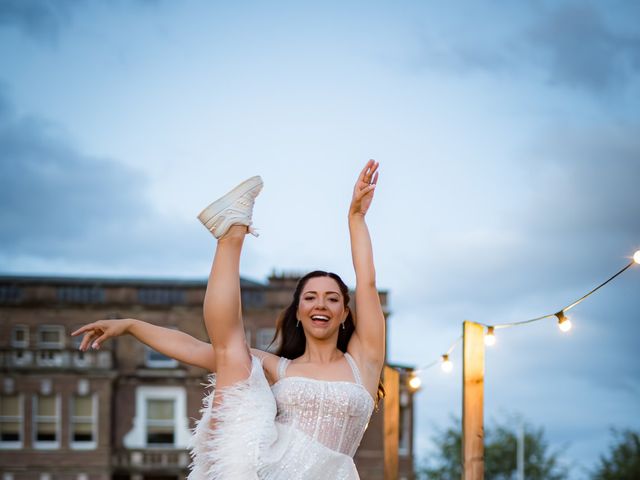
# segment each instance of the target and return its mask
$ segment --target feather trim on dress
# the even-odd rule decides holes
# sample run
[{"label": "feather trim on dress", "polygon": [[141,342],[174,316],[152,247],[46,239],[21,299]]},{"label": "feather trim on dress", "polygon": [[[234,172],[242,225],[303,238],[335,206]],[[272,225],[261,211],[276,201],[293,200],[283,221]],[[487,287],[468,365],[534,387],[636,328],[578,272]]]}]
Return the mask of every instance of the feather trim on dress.
[{"label": "feather trim on dress", "polygon": [[277,434],[275,426],[276,405],[260,361],[257,357],[252,356],[251,372],[247,379],[224,388],[223,402],[212,407],[215,387],[215,374],[209,376],[211,392],[204,398],[201,418],[197,423],[194,430],[190,447],[193,460],[188,480],[250,479],[254,480],[259,478],[257,472],[260,465],[260,453],[275,441]]}]

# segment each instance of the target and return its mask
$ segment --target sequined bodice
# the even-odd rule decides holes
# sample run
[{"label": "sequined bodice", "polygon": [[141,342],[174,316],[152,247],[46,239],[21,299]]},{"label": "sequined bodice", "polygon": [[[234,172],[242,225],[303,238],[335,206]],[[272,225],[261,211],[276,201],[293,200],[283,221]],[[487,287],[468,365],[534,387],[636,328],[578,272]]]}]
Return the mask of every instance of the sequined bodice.
[{"label": "sequined bodice", "polygon": [[346,352],[345,356],[353,372],[355,382],[341,381],[325,381],[302,377],[286,377],[285,372],[289,360],[281,358],[278,370],[279,379],[272,387],[277,406],[276,422],[297,428],[310,437],[331,449],[350,456],[354,455],[368,424],[374,405],[372,397],[363,386],[358,369],[352,357]]}]

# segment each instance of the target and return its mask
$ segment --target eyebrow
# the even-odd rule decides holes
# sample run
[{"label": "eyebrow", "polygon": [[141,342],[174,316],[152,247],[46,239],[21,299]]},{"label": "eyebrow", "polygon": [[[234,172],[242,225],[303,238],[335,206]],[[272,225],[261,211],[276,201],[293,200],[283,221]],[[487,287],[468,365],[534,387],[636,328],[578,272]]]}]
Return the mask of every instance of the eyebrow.
[{"label": "eyebrow", "polygon": [[[340,295],[340,293],[335,291],[327,291],[326,294],[333,294]],[[319,292],[315,291],[306,291],[302,293],[304,294],[308,294],[311,293],[316,294]]]}]

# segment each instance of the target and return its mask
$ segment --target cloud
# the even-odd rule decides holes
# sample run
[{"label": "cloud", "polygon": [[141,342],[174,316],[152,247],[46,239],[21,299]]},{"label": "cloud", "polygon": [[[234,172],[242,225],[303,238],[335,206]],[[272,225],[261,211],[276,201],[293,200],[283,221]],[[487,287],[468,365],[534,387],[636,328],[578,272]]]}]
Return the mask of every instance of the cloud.
[{"label": "cloud", "polygon": [[[471,72],[486,72],[491,74],[525,76],[532,79],[541,71],[543,80],[551,85],[587,91],[594,94],[614,92],[637,80],[640,74],[640,38],[635,29],[630,29],[630,33],[624,32],[621,19],[600,10],[601,6],[587,3],[566,3],[543,9],[540,4],[520,5],[519,11],[505,9],[504,18],[498,19],[505,24],[499,25],[489,34],[482,31],[482,27],[476,18],[470,17],[468,21],[473,23],[457,27],[462,29],[462,33],[440,32],[432,25],[423,46],[421,64],[441,69],[449,70],[461,75]],[[619,16],[633,18],[640,13],[632,2],[618,2],[616,9]]]},{"label": "cloud", "polygon": [[101,229],[106,224],[114,222],[131,221],[133,216],[143,215],[147,209],[141,193],[144,188],[144,181],[139,173],[112,160],[94,157],[79,151],[68,141],[61,139],[61,134],[54,125],[38,118],[19,118],[3,96],[0,109],[0,203],[3,207],[0,211],[0,245],[9,250],[48,244],[52,249],[64,248],[63,244],[71,237],[81,236],[91,229]]},{"label": "cloud", "polygon": [[[82,8],[96,7],[80,0],[1,0],[0,5],[0,27],[14,27],[23,33],[43,43],[55,44],[62,30],[71,24],[78,10]],[[131,6],[154,7],[163,1],[161,0],[136,0],[132,1],[108,0],[103,5],[97,4],[97,6],[111,9],[118,6],[122,6],[126,8]]]},{"label": "cloud", "polygon": [[[147,179],[142,173],[115,160],[88,154],[78,149],[55,124],[39,118],[18,116],[4,93],[0,91],[0,270],[21,273],[31,271],[41,273],[113,273],[130,271],[132,265],[136,265],[139,272],[164,275],[180,266],[187,272],[194,265],[207,265],[196,256],[189,256],[194,251],[207,251],[197,245],[206,238],[185,234],[196,227],[196,222],[187,223],[180,218],[167,218],[147,201]],[[152,241],[163,237],[163,242]]]},{"label": "cloud", "polygon": [[596,93],[610,90],[623,85],[639,74],[640,68],[640,36],[622,33],[607,22],[603,14],[591,5],[581,3],[569,5],[563,5],[538,18],[537,22],[526,35],[530,47],[534,53],[538,53],[548,72],[548,80],[555,84],[586,89]]},{"label": "cloud", "polygon": [[0,26],[13,26],[30,36],[40,41],[49,42],[57,40],[60,29],[69,24],[72,18],[73,8],[81,3],[79,0],[5,0],[0,3]]}]

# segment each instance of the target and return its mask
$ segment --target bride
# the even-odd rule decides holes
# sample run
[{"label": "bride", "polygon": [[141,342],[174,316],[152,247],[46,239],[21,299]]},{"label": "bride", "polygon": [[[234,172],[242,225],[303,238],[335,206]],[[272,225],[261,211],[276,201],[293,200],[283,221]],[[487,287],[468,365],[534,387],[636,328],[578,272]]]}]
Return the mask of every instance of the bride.
[{"label": "bride", "polygon": [[315,270],[301,278],[294,292],[292,302],[278,318],[276,337],[278,348],[274,354],[251,348],[246,345],[241,308],[239,264],[246,233],[253,233],[252,222],[253,204],[263,185],[259,176],[250,178],[204,209],[198,217],[218,240],[204,301],[204,320],[211,343],[202,342],[181,332],[152,325],[135,319],[102,320],[80,327],[73,335],[85,334],[79,349],[98,348],[109,338],[128,333],[159,352],[183,362],[205,368],[215,373],[212,380],[213,391],[205,397],[202,417],[195,428],[192,440],[191,480],[210,479],[340,479],[351,480],[359,478],[353,459],[376,403],[383,394],[380,378],[385,356],[385,323],[376,285],[371,241],[365,218],[372,201],[378,177],[378,163],[370,159],[361,172],[354,188],[348,216],[352,258],[356,276],[355,300],[357,319],[349,307],[349,290],[337,274]]}]

